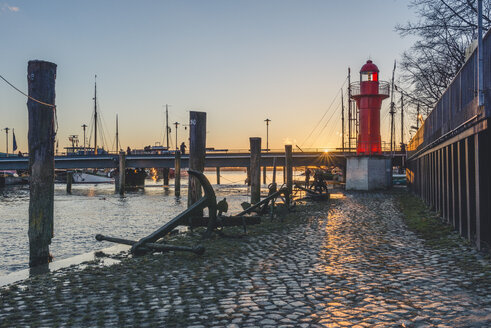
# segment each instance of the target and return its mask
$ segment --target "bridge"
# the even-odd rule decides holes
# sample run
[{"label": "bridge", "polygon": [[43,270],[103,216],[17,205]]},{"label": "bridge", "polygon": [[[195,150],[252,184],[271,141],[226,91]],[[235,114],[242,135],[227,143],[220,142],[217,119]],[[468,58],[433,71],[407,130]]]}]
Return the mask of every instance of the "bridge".
[{"label": "bridge", "polygon": [[484,106],[478,106],[478,58],[476,50],[463,66],[414,137],[408,146],[407,176],[408,184],[412,191],[421,196],[428,205],[436,211],[463,236],[479,248],[491,249],[491,140],[489,128],[491,113],[491,41],[489,31],[483,39],[483,50]]},{"label": "bridge", "polygon": [[[119,164],[119,155],[115,154],[103,155],[55,156],[55,169],[74,169],[95,168],[99,169],[110,168],[116,168]],[[344,154],[339,152],[335,153],[327,152],[293,152],[293,166],[311,166],[334,165],[344,166]],[[133,168],[173,168],[175,164],[175,158],[173,154],[138,154],[134,155],[126,155],[126,166]],[[207,153],[205,159],[205,167],[246,167],[250,165],[250,153],[225,153],[221,154],[213,153]],[[0,158],[0,170],[28,170],[29,157],[7,157],[5,158]],[[269,152],[261,154],[261,166],[284,166],[285,153],[277,152]],[[188,167],[189,155],[181,155],[181,167]]]},{"label": "bridge", "polygon": [[[93,168],[97,169],[114,168],[118,167],[119,163],[119,154],[108,154],[106,155],[81,155],[55,156],[55,169],[78,169]],[[354,153],[343,152],[339,151],[330,152],[318,151],[310,152],[293,152],[293,166],[297,167],[304,166],[333,166],[345,167],[346,163],[346,156],[352,156]],[[175,158],[173,154],[137,154],[133,155],[126,155],[126,166],[133,168],[174,168],[175,162]],[[250,164],[250,153],[246,152],[220,153],[207,152],[205,159],[205,167],[248,167]],[[0,170],[28,170],[29,157],[4,157],[0,159]],[[285,166],[285,153],[276,151],[274,152],[263,152],[261,155],[261,166]],[[188,167],[189,159],[189,155],[181,155],[181,167]],[[405,153],[400,151],[394,153],[394,163],[400,162]]]}]

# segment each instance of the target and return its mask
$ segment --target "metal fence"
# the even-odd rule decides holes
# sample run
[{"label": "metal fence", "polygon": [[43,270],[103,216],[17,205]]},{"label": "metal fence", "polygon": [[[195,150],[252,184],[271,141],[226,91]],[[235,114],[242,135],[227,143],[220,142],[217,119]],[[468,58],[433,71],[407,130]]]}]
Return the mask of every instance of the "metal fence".
[{"label": "metal fence", "polygon": [[[378,94],[380,95],[384,95],[388,96],[390,93],[390,86],[388,82],[384,81],[379,81],[379,85]],[[360,87],[360,83],[359,81],[357,82],[353,82],[350,84],[351,88],[351,95],[353,96],[357,96],[362,95],[361,92]]]},{"label": "metal fence", "polygon": [[[477,48],[463,66],[452,82],[410,142],[408,146],[409,156],[435,142],[466,124],[471,124],[481,118],[490,117],[490,112],[491,106],[487,106],[486,111],[479,113],[478,102],[478,67]],[[491,40],[489,30],[483,40],[484,78],[484,91],[485,105],[491,101],[491,95],[489,91],[491,88]]]}]

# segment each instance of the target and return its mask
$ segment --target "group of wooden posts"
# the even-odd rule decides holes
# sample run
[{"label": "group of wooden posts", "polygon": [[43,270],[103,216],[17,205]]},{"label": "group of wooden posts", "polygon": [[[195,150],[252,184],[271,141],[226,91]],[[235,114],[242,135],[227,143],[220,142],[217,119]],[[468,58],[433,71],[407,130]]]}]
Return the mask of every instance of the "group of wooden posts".
[{"label": "group of wooden posts", "polygon": [[[29,263],[30,267],[47,264],[50,260],[49,246],[53,235],[54,185],[54,145],[56,133],[55,124],[56,117],[55,94],[56,64],[44,61],[35,60],[28,63],[28,102],[27,102],[29,121],[28,141],[29,157],[30,192],[29,215],[29,228],[28,232],[30,249]],[[189,169],[198,172],[203,172],[205,164],[206,136],[206,113],[190,111],[190,146]],[[260,202],[261,138],[250,138],[251,158],[250,168],[251,196],[251,204]],[[188,207],[190,207],[202,198],[201,183],[195,176],[190,174],[188,192]],[[290,196],[292,189],[292,146],[288,144],[285,148],[286,155],[285,164],[287,187]],[[125,194],[125,181],[126,155],[122,152],[119,157],[119,194]],[[175,161],[175,195],[180,196],[180,155],[177,151]],[[67,188],[71,188],[71,175],[67,181]]]}]

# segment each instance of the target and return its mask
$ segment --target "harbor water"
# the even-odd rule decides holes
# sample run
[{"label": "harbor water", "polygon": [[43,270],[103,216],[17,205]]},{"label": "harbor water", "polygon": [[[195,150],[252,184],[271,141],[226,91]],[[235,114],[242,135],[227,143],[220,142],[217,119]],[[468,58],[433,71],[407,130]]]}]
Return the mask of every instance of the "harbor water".
[{"label": "harbor water", "polygon": [[[172,178],[168,190],[163,188],[161,180],[156,182],[147,178],[145,189],[127,192],[124,197],[115,192],[113,184],[73,184],[72,194],[66,194],[66,184],[55,184],[54,209],[54,235],[50,248],[55,262],[81,254],[105,248],[112,245],[106,242],[99,242],[94,239],[96,233],[137,240],[152,232],[187,208],[187,176],[181,179],[182,186],[181,197],[175,197]],[[29,253],[28,230],[29,186],[8,186],[0,190],[0,230],[2,234],[0,241],[0,276],[28,268]],[[242,171],[221,171],[221,185],[216,185],[216,172],[204,172],[213,185],[218,200],[226,198],[229,205],[229,216],[241,212],[241,202],[250,202],[250,191],[245,182],[246,174]],[[280,170],[277,174],[277,181],[280,185],[284,178]],[[267,171],[267,184],[272,181],[272,171]],[[262,193],[267,194],[266,184]]]}]

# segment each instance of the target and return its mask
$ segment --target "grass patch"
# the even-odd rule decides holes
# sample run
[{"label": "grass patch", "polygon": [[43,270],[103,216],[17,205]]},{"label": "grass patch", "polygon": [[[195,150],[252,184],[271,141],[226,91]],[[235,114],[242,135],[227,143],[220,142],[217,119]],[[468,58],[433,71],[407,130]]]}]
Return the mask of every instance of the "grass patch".
[{"label": "grass patch", "polygon": [[453,230],[450,225],[443,223],[439,215],[428,208],[421,199],[408,192],[403,192],[398,197],[399,204],[406,223],[409,229],[415,232],[423,238],[428,245],[435,246],[457,246],[458,242],[454,239],[448,237]]}]

